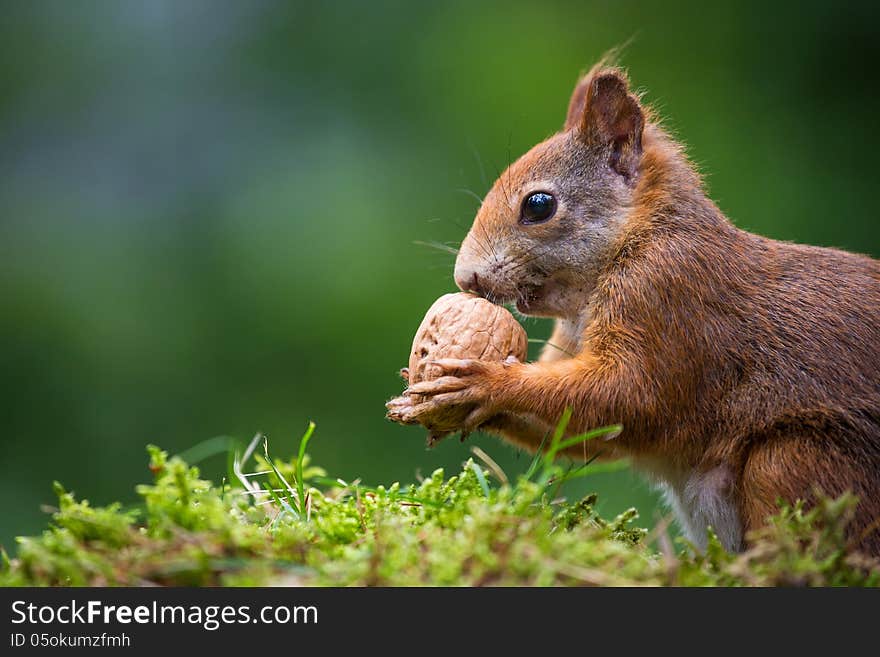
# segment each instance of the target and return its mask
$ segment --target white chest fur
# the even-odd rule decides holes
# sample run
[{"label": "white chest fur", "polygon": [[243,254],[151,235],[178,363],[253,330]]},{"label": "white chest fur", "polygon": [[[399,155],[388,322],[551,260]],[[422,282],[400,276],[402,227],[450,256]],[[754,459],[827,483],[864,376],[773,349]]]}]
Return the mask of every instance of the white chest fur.
[{"label": "white chest fur", "polygon": [[718,537],[721,543],[728,551],[735,552],[743,549],[742,525],[733,495],[734,483],[732,474],[726,466],[716,466],[710,469],[675,472],[659,463],[636,461],[636,467],[658,483],[664,494],[667,502],[674,512],[686,538],[701,550],[707,546],[707,530],[710,526]]}]

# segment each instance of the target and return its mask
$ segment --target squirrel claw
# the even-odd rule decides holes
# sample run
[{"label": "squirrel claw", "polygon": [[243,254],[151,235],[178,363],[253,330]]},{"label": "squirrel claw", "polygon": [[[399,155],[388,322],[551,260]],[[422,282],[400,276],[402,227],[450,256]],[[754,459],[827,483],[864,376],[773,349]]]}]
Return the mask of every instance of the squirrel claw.
[{"label": "squirrel claw", "polygon": [[411,398],[405,395],[389,400],[385,405],[387,410],[386,414],[386,418],[391,421],[401,424],[416,424],[417,420],[413,419],[411,413],[413,404]]},{"label": "squirrel claw", "polygon": [[441,432],[431,431],[428,435],[426,441],[426,447],[429,449],[433,448],[439,442],[448,435],[448,432]]}]

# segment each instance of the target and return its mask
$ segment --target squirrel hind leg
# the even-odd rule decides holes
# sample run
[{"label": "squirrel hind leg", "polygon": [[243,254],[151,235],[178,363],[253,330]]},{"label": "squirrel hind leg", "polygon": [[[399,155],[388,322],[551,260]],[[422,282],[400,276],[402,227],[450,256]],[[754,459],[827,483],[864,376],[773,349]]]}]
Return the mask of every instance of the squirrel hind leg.
[{"label": "squirrel hind leg", "polygon": [[686,538],[700,550],[705,550],[708,542],[707,530],[711,527],[725,549],[731,552],[740,552],[743,548],[743,526],[737,502],[734,497],[735,482],[733,474],[728,466],[723,464],[704,469],[695,470],[679,478],[666,479],[661,487],[664,491],[666,500],[672,509]]},{"label": "squirrel hind leg", "polygon": [[835,498],[846,492],[854,493],[860,499],[854,516],[847,526],[848,537],[852,546],[871,556],[880,557],[880,451],[870,443],[857,443],[858,450],[820,436],[794,435],[768,442],[751,450],[743,471],[741,486],[743,517],[747,531],[765,526],[767,518],[779,512],[776,501],[780,499],[792,504],[797,499],[805,500],[808,507],[815,503],[817,494]]}]

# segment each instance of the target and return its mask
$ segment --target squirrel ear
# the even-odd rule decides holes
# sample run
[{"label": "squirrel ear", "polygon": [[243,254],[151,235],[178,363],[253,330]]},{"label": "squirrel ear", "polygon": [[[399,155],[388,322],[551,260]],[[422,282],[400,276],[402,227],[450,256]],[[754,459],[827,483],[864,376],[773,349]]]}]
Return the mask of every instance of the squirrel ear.
[{"label": "squirrel ear", "polygon": [[641,155],[641,139],[644,122],[644,116],[638,99],[629,92],[625,78],[617,71],[607,71],[586,77],[576,87],[571,100],[565,126],[567,130],[575,129],[589,145],[611,147],[609,165],[628,180],[636,173]]},{"label": "squirrel ear", "polygon": [[573,91],[569,104],[563,130],[568,131],[580,125],[583,118],[587,93],[591,85],[592,77],[588,75],[581,78]]}]

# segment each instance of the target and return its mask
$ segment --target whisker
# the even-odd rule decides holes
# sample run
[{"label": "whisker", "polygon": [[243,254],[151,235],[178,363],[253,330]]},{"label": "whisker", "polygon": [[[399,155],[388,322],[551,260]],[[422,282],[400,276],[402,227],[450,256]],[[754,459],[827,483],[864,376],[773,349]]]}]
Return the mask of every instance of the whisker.
[{"label": "whisker", "polygon": [[471,237],[479,248],[482,255],[488,259],[495,257],[494,252],[494,248],[490,250],[491,242],[486,234],[482,236],[476,231],[470,231]]},{"label": "whisker", "polygon": [[455,191],[467,194],[477,200],[480,205],[484,204],[483,203],[483,199],[478,194],[467,188],[456,188]]},{"label": "whisker", "polygon": [[513,266],[509,270],[508,275],[518,272],[530,264],[550,251],[551,247],[539,244],[536,244],[529,249],[513,262]]},{"label": "whisker", "polygon": [[510,195],[507,187],[507,183],[503,174],[498,168],[496,164],[493,161],[493,167],[496,172],[496,178],[501,186],[502,190],[504,193],[506,201],[510,206]]},{"label": "whisker", "polygon": [[414,240],[413,244],[432,248],[452,254],[457,256],[459,249],[453,247],[439,242],[434,241],[430,241]]},{"label": "whisker", "polygon": [[[450,249],[455,248],[444,245],[441,247],[435,246],[440,243],[433,241],[417,241],[413,243],[434,247],[444,251],[451,252]],[[488,249],[475,235],[475,240],[484,256],[488,258],[491,257]],[[454,218],[450,218],[449,221],[466,233],[470,230],[466,227],[460,223],[461,222]],[[443,219],[437,218],[428,221],[440,221]],[[455,249],[453,253],[457,254],[460,249]]]},{"label": "whisker", "polygon": [[458,219],[454,218],[453,218],[448,219],[448,220],[460,229],[466,232],[470,229],[469,228],[463,225]]},{"label": "whisker", "polygon": [[[487,259],[499,260],[495,251],[479,233],[475,232],[472,236],[475,244],[483,257]],[[455,255],[459,253],[460,249],[450,245],[433,240],[414,240],[413,244],[427,247]],[[457,219],[451,218],[450,221],[466,233],[470,230],[461,224]],[[439,218],[434,221],[441,221]]]},{"label": "whisker", "polygon": [[474,232],[472,237],[482,256],[488,260],[497,260],[490,242],[488,241],[488,237],[484,236],[481,237],[478,233]]},{"label": "whisker", "polygon": [[[496,250],[494,242],[488,235],[485,235],[485,244],[482,245],[482,250],[485,256],[488,258],[494,259],[495,263],[500,263],[501,261]],[[500,176],[496,176],[501,184],[503,191],[504,189],[504,182]],[[509,204],[509,196],[505,190],[505,196],[508,200]],[[479,239],[474,233],[474,237],[479,244]],[[493,167],[497,170],[497,166],[493,163]],[[485,248],[487,244],[489,248]],[[488,252],[491,251],[491,254]]]},{"label": "whisker", "polygon": [[488,188],[488,183],[484,166],[482,161],[476,148],[474,144],[469,140],[469,145],[472,152],[476,160],[479,167],[482,183],[484,188]]},{"label": "whisker", "polygon": [[485,243],[488,244],[491,254],[486,254],[487,258],[493,259],[495,265],[500,267],[503,263],[495,247],[495,242],[490,238],[484,227],[484,233]]},{"label": "whisker", "polygon": [[[507,175],[508,179],[508,183],[510,182],[511,170],[512,159],[511,150],[512,134],[512,130],[508,133],[507,156],[507,166],[505,171]],[[508,203],[510,202],[508,198]]]}]

